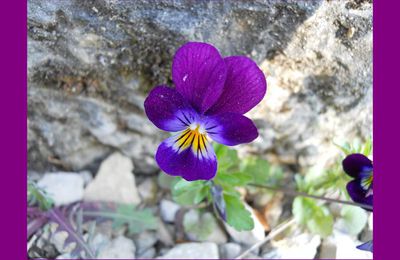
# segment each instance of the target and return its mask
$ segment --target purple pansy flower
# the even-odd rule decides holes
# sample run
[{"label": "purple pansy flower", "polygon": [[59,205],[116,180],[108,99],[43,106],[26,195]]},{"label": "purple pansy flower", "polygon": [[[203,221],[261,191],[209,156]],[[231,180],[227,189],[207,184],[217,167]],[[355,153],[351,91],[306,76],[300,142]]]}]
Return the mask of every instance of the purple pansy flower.
[{"label": "purple pansy flower", "polygon": [[[373,168],[372,161],[362,154],[350,154],[344,159],[342,163],[344,171],[350,176],[355,179],[348,183],[346,187],[349,194],[353,201],[358,203],[362,203],[368,205],[373,206]],[[373,252],[373,242],[372,240],[358,246],[356,247],[361,250]],[[366,210],[371,211],[371,209],[365,208]]]},{"label": "purple pansy flower", "polygon": [[234,56],[222,58],[217,49],[209,44],[197,42],[189,42],[180,47],[174,57],[172,67],[172,78],[176,88],[157,86],[151,91],[144,104],[147,116],[157,127],[165,131],[174,132],[173,136],[163,141],[158,148],[155,158],[160,168],[166,173],[173,176],[181,176],[188,181],[201,180],[210,180],[215,176],[217,169],[217,160],[210,141],[212,140],[225,145],[232,146],[253,141],[258,135],[257,129],[252,121],[243,115],[259,103],[263,98],[266,92],[266,80],[264,74],[251,59],[241,56]]},{"label": "purple pansy flower", "polygon": [[[353,201],[359,203],[366,204],[372,206],[373,202],[373,168],[372,161],[362,154],[350,154],[344,159],[342,163],[344,171],[350,176],[355,179],[348,183],[346,187],[349,194]],[[370,210],[369,208],[365,210]]]}]

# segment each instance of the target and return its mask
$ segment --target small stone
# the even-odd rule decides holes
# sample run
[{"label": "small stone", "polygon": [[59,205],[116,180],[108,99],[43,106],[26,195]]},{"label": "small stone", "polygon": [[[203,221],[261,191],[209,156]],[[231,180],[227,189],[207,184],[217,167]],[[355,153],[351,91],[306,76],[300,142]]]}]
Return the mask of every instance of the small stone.
[{"label": "small stone", "polygon": [[79,172],[79,173],[82,177],[84,181],[85,186],[86,185],[90,183],[93,179],[92,173],[89,171],[83,171]]},{"label": "small stone", "polygon": [[168,200],[162,200],[160,204],[160,213],[161,217],[165,222],[169,222],[171,223],[175,221],[175,216],[180,207],[178,204]]},{"label": "small stone", "polygon": [[281,240],[275,241],[271,241],[271,243],[264,247],[264,251],[263,258],[272,259],[270,258],[289,259],[312,259],[316,257],[318,247],[321,243],[321,239],[319,235],[314,235],[306,233],[302,233],[299,231],[295,231],[295,233],[289,235],[285,238]]},{"label": "small stone", "polygon": [[[242,248],[239,244],[233,243],[228,243],[220,245],[220,253],[221,259],[233,259],[240,255]],[[246,257],[247,259],[247,256]]]},{"label": "small stone", "polygon": [[347,234],[341,232],[337,230],[334,230],[333,233],[334,239],[336,246],[336,258],[339,259],[372,259],[373,254],[371,252],[360,250],[356,248],[357,246],[362,244],[363,242],[357,240]]},{"label": "small stone", "polygon": [[134,244],[133,241],[123,236],[119,236],[111,241],[111,243],[107,245],[104,249],[100,250],[98,257],[100,259],[113,259],[117,258],[130,259],[134,259],[135,257],[135,253],[136,249]]},{"label": "small stone", "polygon": [[162,256],[158,259],[218,259],[219,257],[218,247],[215,243],[207,242],[201,243],[185,243],[177,245]]},{"label": "small stone", "polygon": [[142,254],[145,251],[153,246],[157,241],[157,237],[155,233],[150,231],[145,231],[141,233],[136,235],[135,234],[134,240],[137,248],[138,254]]},{"label": "small stone", "polygon": [[170,232],[165,224],[159,217],[157,221],[158,223],[157,227],[158,225],[157,237],[164,245],[168,246],[172,246],[174,243],[172,235],[170,235],[174,232]]},{"label": "small stone", "polygon": [[80,174],[69,172],[58,172],[56,173],[46,173],[43,178],[38,181],[38,186],[46,191],[49,196],[54,200],[55,206],[67,205],[68,204],[82,200],[83,196],[84,188],[84,180]]},{"label": "small stone", "polygon": [[132,173],[133,167],[132,161],[128,158],[119,153],[114,153],[105,160],[103,161],[95,178],[85,189],[84,200],[89,201],[103,201],[119,203],[132,204],[136,205],[140,203],[140,198],[136,187],[134,174]]},{"label": "small stone", "polygon": [[246,209],[250,211],[254,222],[254,226],[253,230],[249,231],[238,231],[231,227],[227,224],[225,224],[225,226],[229,234],[235,242],[241,243],[247,245],[252,245],[264,239],[265,235],[265,231],[264,227],[258,219],[255,214],[253,210],[249,205],[245,204]]},{"label": "small stone", "polygon": [[138,253],[138,254],[137,258],[140,259],[152,259],[156,256],[156,252],[155,248],[152,247],[148,249],[142,253]]},{"label": "small stone", "polygon": [[216,218],[209,212],[201,214],[198,210],[192,209],[184,215],[183,223],[185,230],[186,236],[192,241],[209,242],[213,242],[218,244],[222,244],[227,242],[227,236],[218,224]]},{"label": "small stone", "polygon": [[157,196],[157,185],[154,179],[152,178],[148,178],[142,182],[138,187],[138,191],[143,201],[148,202],[154,202]]}]

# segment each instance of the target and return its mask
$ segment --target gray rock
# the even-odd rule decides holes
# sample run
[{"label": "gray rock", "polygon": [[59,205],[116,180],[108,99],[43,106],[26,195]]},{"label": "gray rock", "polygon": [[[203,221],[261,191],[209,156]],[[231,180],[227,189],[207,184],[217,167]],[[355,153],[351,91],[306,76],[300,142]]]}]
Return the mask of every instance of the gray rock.
[{"label": "gray rock", "polygon": [[314,259],[317,253],[317,250],[321,243],[321,239],[319,235],[314,235],[306,233],[302,233],[299,231],[297,231],[292,234],[289,234],[283,239],[275,241],[275,240],[271,241],[271,244],[266,245],[264,248],[264,253],[262,257],[269,259],[273,258],[282,259],[296,259],[294,258],[303,259]]},{"label": "gray rock", "polygon": [[96,169],[100,161],[111,152],[117,150],[130,157],[135,164],[137,173],[149,174],[158,172],[153,153],[164,136],[143,115],[143,101],[150,88],[158,84],[171,83],[170,72],[172,55],[180,45],[188,41],[203,41],[212,43],[225,55],[246,55],[254,59],[267,74],[268,88],[267,97],[248,115],[257,121],[260,137],[248,149],[268,154],[270,158],[276,158],[279,162],[307,166],[318,160],[328,160],[338,154],[337,149],[332,144],[332,138],[348,140],[358,137],[363,138],[371,136],[372,123],[372,1],[364,1],[356,4],[352,1],[188,1],[158,1],[156,6],[150,1],[57,1],[31,0],[28,8],[28,169],[42,172],[62,168],[77,170],[85,168]]},{"label": "gray rock", "polygon": [[213,214],[209,212],[206,212],[202,214],[197,210],[191,208],[184,216],[183,223],[186,235],[191,241],[209,242],[213,242],[218,244],[222,244],[227,242],[227,237],[226,233],[222,230]]},{"label": "gray rock", "polygon": [[[241,245],[234,243],[228,243],[220,245],[219,250],[220,248],[220,255],[221,259],[233,259],[240,255],[242,249]],[[246,258],[249,258],[247,255]]]},{"label": "gray rock", "polygon": [[51,198],[53,199],[56,206],[65,205],[82,200],[83,196],[84,188],[84,180],[82,176],[78,173],[66,172],[57,172],[53,173],[46,173],[38,182],[38,186],[44,189]]},{"label": "gray rock", "polygon": [[207,242],[201,243],[185,243],[179,244],[160,257],[157,258],[161,259],[218,259],[219,257],[218,247],[215,243]]},{"label": "gray rock", "polygon": [[152,247],[148,249],[143,252],[138,252],[137,259],[154,259],[156,255],[156,251],[155,248]]},{"label": "gray rock", "polygon": [[105,160],[103,161],[95,178],[86,188],[84,194],[84,200],[89,201],[104,201],[131,204],[136,204],[140,203],[140,198],[136,188],[135,177],[132,172],[133,168],[133,165],[130,159],[119,153],[114,153]]},{"label": "gray rock", "polygon": [[151,178],[147,178],[138,186],[138,190],[139,194],[143,201],[151,203],[155,202],[157,196],[157,192],[158,188],[155,179]]},{"label": "gray rock", "polygon": [[372,259],[373,254],[369,252],[360,250],[355,247],[363,243],[355,238],[336,229],[334,229],[333,234],[329,238],[325,239],[321,246],[320,251],[320,258],[325,257],[329,258],[333,256],[337,259]]},{"label": "gray rock", "polygon": [[181,206],[174,202],[171,202],[173,201],[163,199],[160,203],[160,214],[163,221],[172,223],[173,222],[175,221],[175,216],[180,207]]},{"label": "gray rock", "polygon": [[140,255],[144,253],[145,251],[154,246],[157,241],[157,235],[153,232],[147,231],[145,231],[137,235],[135,235],[134,239],[138,254]]},{"label": "gray rock", "polygon": [[123,236],[119,236],[111,241],[112,242],[99,252],[98,257],[100,259],[117,259],[115,258],[131,259],[135,258],[135,246],[132,240],[129,239]]}]

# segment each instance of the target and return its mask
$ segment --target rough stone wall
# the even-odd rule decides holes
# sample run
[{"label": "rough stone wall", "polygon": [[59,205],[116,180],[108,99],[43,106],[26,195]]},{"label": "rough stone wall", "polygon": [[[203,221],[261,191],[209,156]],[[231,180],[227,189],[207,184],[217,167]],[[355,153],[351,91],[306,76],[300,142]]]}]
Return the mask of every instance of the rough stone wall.
[{"label": "rough stone wall", "polygon": [[308,166],[331,158],[337,153],[331,142],[337,138],[349,140],[356,137],[365,138],[370,136],[372,128],[372,3],[368,1],[208,1],[119,1],[115,0],[79,1],[58,1],[30,0],[28,4],[28,169],[41,172],[57,169],[78,170],[96,168],[100,160],[116,149],[133,159],[136,173],[147,174],[158,171],[153,156],[158,144],[165,136],[144,117],[143,102],[147,92],[157,84],[172,84],[170,71],[172,55],[179,46],[188,41],[204,41],[214,44],[224,56],[235,55],[246,55],[254,59],[267,75],[268,88],[266,98],[248,115],[257,121],[261,136],[252,145],[240,146],[243,152],[257,152],[284,163],[302,166]]}]

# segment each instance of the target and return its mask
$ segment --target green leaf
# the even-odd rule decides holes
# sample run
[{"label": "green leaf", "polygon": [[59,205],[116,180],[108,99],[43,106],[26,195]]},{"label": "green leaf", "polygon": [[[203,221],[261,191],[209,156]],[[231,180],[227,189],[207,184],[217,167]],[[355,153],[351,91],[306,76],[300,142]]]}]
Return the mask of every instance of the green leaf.
[{"label": "green leaf", "polygon": [[209,191],[209,185],[207,185],[205,181],[195,181],[189,182],[182,179],[173,185],[172,191],[173,199],[178,203],[182,205],[194,205],[200,203],[208,195]]},{"label": "green leaf", "polygon": [[334,221],[333,217],[330,213],[327,207],[321,207],[317,209],[314,209],[314,214],[311,219],[307,222],[307,226],[311,232],[321,235],[322,237],[326,237],[330,235],[332,233]]},{"label": "green leaf", "polygon": [[27,193],[27,197],[28,205],[33,206],[33,205],[37,205],[39,206],[41,210],[46,211],[53,207],[54,203],[53,199],[45,192],[42,188],[38,187],[36,183],[32,181],[28,181]]},{"label": "green leaf", "polygon": [[348,232],[350,234],[354,235],[358,235],[363,229],[367,223],[368,217],[366,211],[361,208],[352,206],[344,205],[341,211],[341,217],[342,217],[341,221]]},{"label": "green leaf", "polygon": [[218,160],[218,173],[225,172],[233,171],[237,171],[239,167],[239,159],[236,150],[228,148],[229,147],[221,145],[214,142],[213,146]]},{"label": "green leaf", "polygon": [[227,224],[228,224],[238,231],[245,231],[252,230],[254,227],[254,222],[251,216],[251,214],[245,207],[239,196],[236,196],[228,194],[224,194],[224,198],[226,206],[226,210]]},{"label": "green leaf", "polygon": [[293,202],[292,208],[292,212],[297,222],[306,227],[312,232],[321,235],[322,237],[326,237],[332,233],[334,221],[333,222],[333,217],[330,213],[327,207],[317,205],[316,201],[309,198],[297,197]]},{"label": "green leaf", "polygon": [[214,180],[214,182],[224,187],[227,186],[244,186],[248,183],[250,183],[253,179],[254,178],[250,175],[245,173],[239,172],[233,173],[229,173],[219,172],[216,176]]},{"label": "green leaf", "polygon": [[270,166],[268,162],[267,161],[257,157],[248,157],[243,160],[241,166],[241,172],[249,174],[253,177],[253,181],[258,184],[266,184],[270,176],[269,175]]},{"label": "green leaf", "polygon": [[116,209],[109,207],[108,208],[106,204],[99,208],[91,208],[83,209],[83,216],[88,217],[103,218],[107,218],[113,220],[113,228],[118,228],[126,224],[128,225],[128,229],[130,234],[134,234],[142,232],[145,230],[151,229],[153,230],[157,228],[157,220],[149,209],[138,210],[134,205],[124,204],[118,204]]}]

